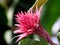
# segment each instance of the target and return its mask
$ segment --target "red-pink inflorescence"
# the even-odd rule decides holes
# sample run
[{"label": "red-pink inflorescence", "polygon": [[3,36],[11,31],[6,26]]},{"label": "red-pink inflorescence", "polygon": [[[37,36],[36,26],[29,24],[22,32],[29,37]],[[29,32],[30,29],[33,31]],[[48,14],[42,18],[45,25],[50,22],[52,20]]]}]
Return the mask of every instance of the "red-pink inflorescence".
[{"label": "red-pink inflorescence", "polygon": [[13,32],[15,33],[20,33],[20,35],[18,35],[18,37],[17,42],[22,39],[26,37],[31,34],[37,34],[38,35],[48,42],[52,45],[55,45],[52,41],[50,37],[50,36],[47,31],[42,28],[40,21],[40,17],[42,9],[42,6],[40,9],[36,9],[35,13],[34,11],[33,13],[33,10],[32,10],[28,12],[24,12],[24,13],[21,11],[22,12],[17,14],[15,20],[16,18],[16,22],[19,23],[14,25],[18,27],[18,29]]}]

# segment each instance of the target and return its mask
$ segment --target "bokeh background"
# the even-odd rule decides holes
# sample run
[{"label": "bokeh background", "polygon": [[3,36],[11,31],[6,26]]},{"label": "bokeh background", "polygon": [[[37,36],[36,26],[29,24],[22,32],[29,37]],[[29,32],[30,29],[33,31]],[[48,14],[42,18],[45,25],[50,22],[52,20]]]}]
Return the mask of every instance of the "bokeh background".
[{"label": "bokeh background", "polygon": [[[44,41],[45,41],[37,36],[37,35],[31,35],[25,39],[24,39],[22,41],[18,43],[15,43],[15,39],[13,41],[11,41],[11,38],[15,36],[15,34],[13,34],[13,31],[15,27],[14,27],[14,25],[16,22],[15,22],[14,17],[18,13],[18,11],[20,12],[20,11],[27,11],[34,4],[35,0],[0,0],[0,45],[40,45],[41,44],[41,45],[49,45],[47,42]],[[44,5],[44,7],[43,7],[42,16],[41,16],[41,23],[44,29],[46,29],[46,31],[48,31],[48,33],[51,35],[51,39],[56,43],[59,44],[60,42],[59,40],[60,40],[60,10],[59,10],[60,9],[60,0],[48,0],[48,2]],[[32,40],[34,38],[34,40]],[[34,37],[35,37],[35,38]]]}]

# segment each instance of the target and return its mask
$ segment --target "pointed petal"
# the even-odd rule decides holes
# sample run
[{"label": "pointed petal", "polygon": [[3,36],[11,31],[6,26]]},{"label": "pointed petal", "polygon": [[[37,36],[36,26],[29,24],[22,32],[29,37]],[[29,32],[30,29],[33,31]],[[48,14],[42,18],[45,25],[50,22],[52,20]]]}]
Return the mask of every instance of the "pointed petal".
[{"label": "pointed petal", "polygon": [[26,33],[22,33],[24,34],[21,34],[19,38],[18,38],[16,42],[17,42],[22,39],[28,36],[28,34]]},{"label": "pointed petal", "polygon": [[15,30],[14,33],[23,33],[24,31],[20,29],[19,30]]},{"label": "pointed petal", "polygon": [[20,24],[15,24],[15,26],[20,26]]}]

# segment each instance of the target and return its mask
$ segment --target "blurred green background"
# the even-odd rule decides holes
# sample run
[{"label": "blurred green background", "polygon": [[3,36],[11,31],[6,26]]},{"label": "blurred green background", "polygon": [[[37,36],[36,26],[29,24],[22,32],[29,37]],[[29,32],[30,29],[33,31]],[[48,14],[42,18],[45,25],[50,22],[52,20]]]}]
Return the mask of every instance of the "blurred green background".
[{"label": "blurred green background", "polygon": [[[18,13],[18,10],[20,12],[20,11],[27,11],[34,4],[35,0],[0,0],[0,45],[18,45],[17,43],[15,43],[15,40],[12,41],[11,43],[8,43],[8,41],[5,41],[7,39],[4,36],[6,31],[10,30],[10,33],[12,33],[11,35],[13,36],[11,38],[15,36],[15,34],[13,34],[11,29],[16,22],[15,22],[14,17]],[[56,31],[54,30],[53,31],[55,31],[56,33],[52,33],[52,26],[55,24],[56,21],[59,19],[60,22],[60,10],[59,10],[60,9],[60,0],[48,0],[48,2],[44,5],[44,7],[43,7],[42,16],[41,16],[41,23],[44,29],[46,29],[46,31],[48,31],[49,34],[51,35],[51,37],[56,36],[57,37],[56,35],[59,33],[60,28],[57,30],[57,27],[56,27]],[[23,39],[19,45],[40,45],[41,44],[41,45],[48,45],[48,43],[44,41],[43,39],[40,38],[40,41],[36,41],[32,39],[33,38],[33,35],[30,36],[25,39]],[[56,25],[60,27],[60,24],[59,25]],[[32,39],[32,40],[31,39]],[[32,42],[31,42],[32,41]],[[59,42],[58,43],[59,43]]]}]

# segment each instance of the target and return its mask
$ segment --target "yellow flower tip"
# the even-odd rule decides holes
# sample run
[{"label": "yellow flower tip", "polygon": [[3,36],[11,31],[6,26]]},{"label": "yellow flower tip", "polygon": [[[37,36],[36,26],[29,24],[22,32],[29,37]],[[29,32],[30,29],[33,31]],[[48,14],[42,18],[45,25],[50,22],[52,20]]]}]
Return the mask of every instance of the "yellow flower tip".
[{"label": "yellow flower tip", "polygon": [[40,7],[44,5],[48,0],[36,0],[34,4],[32,6],[28,11],[29,12],[31,10],[35,11],[36,9],[36,5],[39,10],[40,8]]}]

